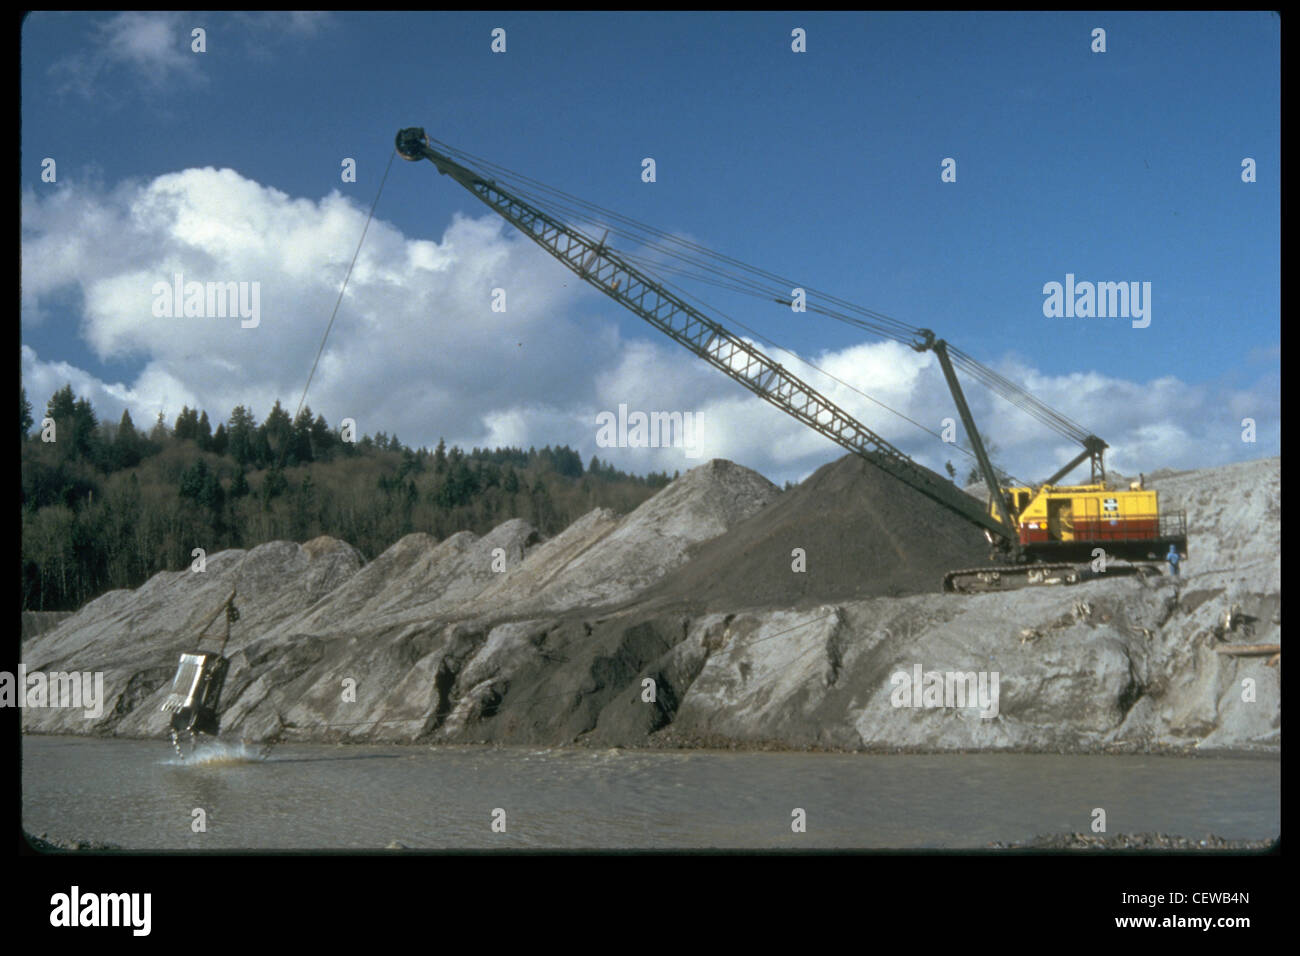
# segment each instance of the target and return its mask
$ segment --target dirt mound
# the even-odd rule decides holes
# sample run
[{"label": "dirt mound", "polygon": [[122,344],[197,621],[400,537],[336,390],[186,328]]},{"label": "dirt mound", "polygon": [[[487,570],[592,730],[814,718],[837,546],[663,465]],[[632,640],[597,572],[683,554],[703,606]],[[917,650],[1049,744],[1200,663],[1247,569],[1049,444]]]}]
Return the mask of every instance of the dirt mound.
[{"label": "dirt mound", "polygon": [[1162,511],[1187,511],[1189,541],[1183,574],[1217,571],[1233,572],[1255,589],[1273,590],[1281,587],[1281,507],[1280,456],[1206,469],[1162,475],[1161,471],[1147,477],[1147,486],[1159,491]]},{"label": "dirt mound", "polygon": [[[684,603],[717,611],[758,606],[791,607],[823,602],[939,591],[947,570],[986,563],[989,549],[980,529],[858,457],[850,455],[829,464],[726,533],[693,549],[691,559],[642,596],[650,603]],[[794,571],[794,549],[804,549],[806,571]]]},{"label": "dirt mound", "polygon": [[690,546],[725,533],[728,528],[765,507],[780,495],[776,486],[755,471],[716,458],[684,474],[621,520],[604,508],[589,513],[556,538],[532,551],[523,566],[474,599],[480,607],[511,615],[583,609],[628,599],[686,561]]},{"label": "dirt mound", "polygon": [[469,600],[494,582],[494,552],[500,551],[507,564],[519,564],[538,536],[532,525],[521,519],[512,519],[501,524],[483,537],[462,530],[440,542],[424,532],[404,536],[327,596],[306,615],[286,622],[276,637],[297,634],[359,633],[400,622],[432,619],[448,613],[459,604]]}]

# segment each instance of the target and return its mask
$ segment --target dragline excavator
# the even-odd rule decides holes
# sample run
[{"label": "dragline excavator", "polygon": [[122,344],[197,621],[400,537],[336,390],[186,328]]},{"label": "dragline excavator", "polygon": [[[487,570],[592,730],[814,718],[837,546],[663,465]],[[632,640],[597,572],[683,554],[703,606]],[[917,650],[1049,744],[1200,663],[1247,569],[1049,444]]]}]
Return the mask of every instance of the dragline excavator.
[{"label": "dragline excavator", "polygon": [[[626,260],[635,256],[623,256],[509,190],[432,146],[423,128],[405,128],[396,135],[397,155],[412,162],[426,159],[530,238],[582,279],[771,404],[979,528],[990,545],[992,566],[950,571],[942,581],[946,592],[1009,590],[1023,586],[1075,583],[1083,573],[1078,563],[1096,559],[1099,547],[1106,557],[1140,564],[1158,562],[1171,546],[1184,556],[1187,549],[1185,512],[1160,512],[1157,493],[1135,482],[1127,490],[1111,489],[1106,482],[1103,457],[1107,443],[1081,429],[1069,433],[1081,443],[1082,451],[1041,485],[1005,487],[994,470],[957,378],[952,355],[965,363],[969,359],[927,329],[912,330],[911,348],[936,354],[989,494],[987,506],[919,464],[750,343],[738,337]],[[1091,481],[1080,485],[1056,484],[1087,459],[1091,464]],[[1045,410],[1043,404],[1021,391],[1019,397]]]}]

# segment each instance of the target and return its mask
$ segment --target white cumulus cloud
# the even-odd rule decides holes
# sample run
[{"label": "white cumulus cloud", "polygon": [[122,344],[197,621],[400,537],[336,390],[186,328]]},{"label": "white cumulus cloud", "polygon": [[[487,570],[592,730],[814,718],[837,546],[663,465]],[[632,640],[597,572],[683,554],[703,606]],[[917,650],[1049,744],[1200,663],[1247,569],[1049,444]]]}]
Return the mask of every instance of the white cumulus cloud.
[{"label": "white cumulus cloud", "polygon": [[[395,432],[406,444],[481,446],[566,444],[630,470],[685,470],[712,456],[730,458],[780,481],[801,478],[843,451],[665,338],[628,339],[613,319],[618,308],[586,289],[542,251],[490,214],[447,222],[439,238],[406,235],[379,216],[372,223],[308,396],[308,405],[332,424],[354,417],[361,432]],[[25,330],[75,334],[96,358],[134,368],[129,382],[106,382],[58,354],[38,354],[25,335],[21,367],[29,398],[38,409],[65,381],[92,400],[102,419],[116,420],[124,407],[144,426],[162,410],[170,421],[184,404],[206,409],[216,424],[237,404],[249,406],[261,420],[277,398],[293,412],[368,212],[338,191],[318,199],[291,196],[228,169],[203,168],[105,187],[67,183],[48,193],[22,194],[22,322]],[[1277,383],[1266,378],[1245,388],[1217,382],[1190,384],[1168,376],[1136,383],[1089,370],[1054,377],[1010,356],[990,365],[1110,442],[1112,466],[1127,472],[1205,465],[1277,453]],[[937,433],[957,415],[934,356],[884,341],[804,356],[847,385],[820,374],[781,351],[771,356],[901,449],[937,470],[950,458],[964,477],[971,461],[881,405]],[[1021,478],[1043,478],[1079,450],[969,382],[966,393],[977,421],[998,446],[1000,464]],[[186,281],[259,284],[261,317],[257,328],[243,328],[239,318],[160,318],[153,315],[154,287],[180,273]],[[599,448],[597,416],[622,404],[639,411],[689,412],[701,416],[701,457],[688,457],[681,448]],[[1258,444],[1240,442],[1240,419],[1257,418]],[[493,289],[505,289],[506,312],[492,310]]]}]

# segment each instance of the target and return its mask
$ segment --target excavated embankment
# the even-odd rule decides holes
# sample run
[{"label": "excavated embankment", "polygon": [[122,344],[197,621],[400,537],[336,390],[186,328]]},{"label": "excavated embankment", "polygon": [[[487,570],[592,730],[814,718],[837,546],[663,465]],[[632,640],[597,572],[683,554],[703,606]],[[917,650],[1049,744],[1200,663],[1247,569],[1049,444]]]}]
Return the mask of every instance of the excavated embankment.
[{"label": "excavated embankment", "polygon": [[952,569],[984,564],[990,551],[980,529],[952,516],[944,507],[852,454],[828,464],[767,507],[693,549],[691,562],[671,572],[641,596],[645,602],[724,610],[751,607],[785,608],[886,596],[940,592],[943,574]]},{"label": "excavated embankment", "polygon": [[[1184,579],[1101,578],[1077,586],[965,597],[935,593],[945,569],[983,562],[983,536],[887,476],[850,457],[830,464],[785,494],[751,470],[718,459],[692,470],[626,517],[595,510],[546,542],[524,521],[509,521],[481,538],[463,532],[440,542],[419,534],[406,537],[366,566],[347,544],[328,538],[213,554],[204,572],[160,573],[136,591],[112,591],[22,645],[27,671],[103,671],[107,703],[96,719],[75,708],[25,708],[24,729],[33,732],[164,736],[167,722],[159,711],[180,651],[194,648],[195,630],[235,587],[242,617],[232,634],[222,716],[223,734],[252,739],[811,747],[883,750],[1279,749],[1281,664],[1218,653],[1221,644],[1280,643],[1280,462],[1277,458],[1176,475],[1154,482],[1172,506],[1187,507],[1192,539]],[[964,695],[905,694],[900,675],[937,675]]]}]

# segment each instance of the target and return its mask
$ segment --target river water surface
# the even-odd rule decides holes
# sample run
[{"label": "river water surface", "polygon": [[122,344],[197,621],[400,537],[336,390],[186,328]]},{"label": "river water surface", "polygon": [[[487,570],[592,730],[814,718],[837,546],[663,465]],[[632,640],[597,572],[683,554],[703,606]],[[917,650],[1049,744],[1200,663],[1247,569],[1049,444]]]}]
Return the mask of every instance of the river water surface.
[{"label": "river water surface", "polygon": [[[23,817],[26,830],[60,839],[112,843],[127,849],[382,849],[394,841],[418,849],[637,848],[976,848],[1048,834],[1090,831],[1093,808],[1105,809],[1107,833],[1162,832],[1191,837],[1270,838],[1280,835],[1280,761],[1274,757],[1073,756],[992,754],[889,755],[387,746],[283,745],[262,760],[236,746],[208,752],[213,759],[179,763],[166,742],[27,735],[23,739]],[[795,809],[804,810],[806,832],[792,832]],[[207,832],[193,833],[194,810],[202,809]],[[505,832],[493,832],[493,817],[504,820]]]}]

